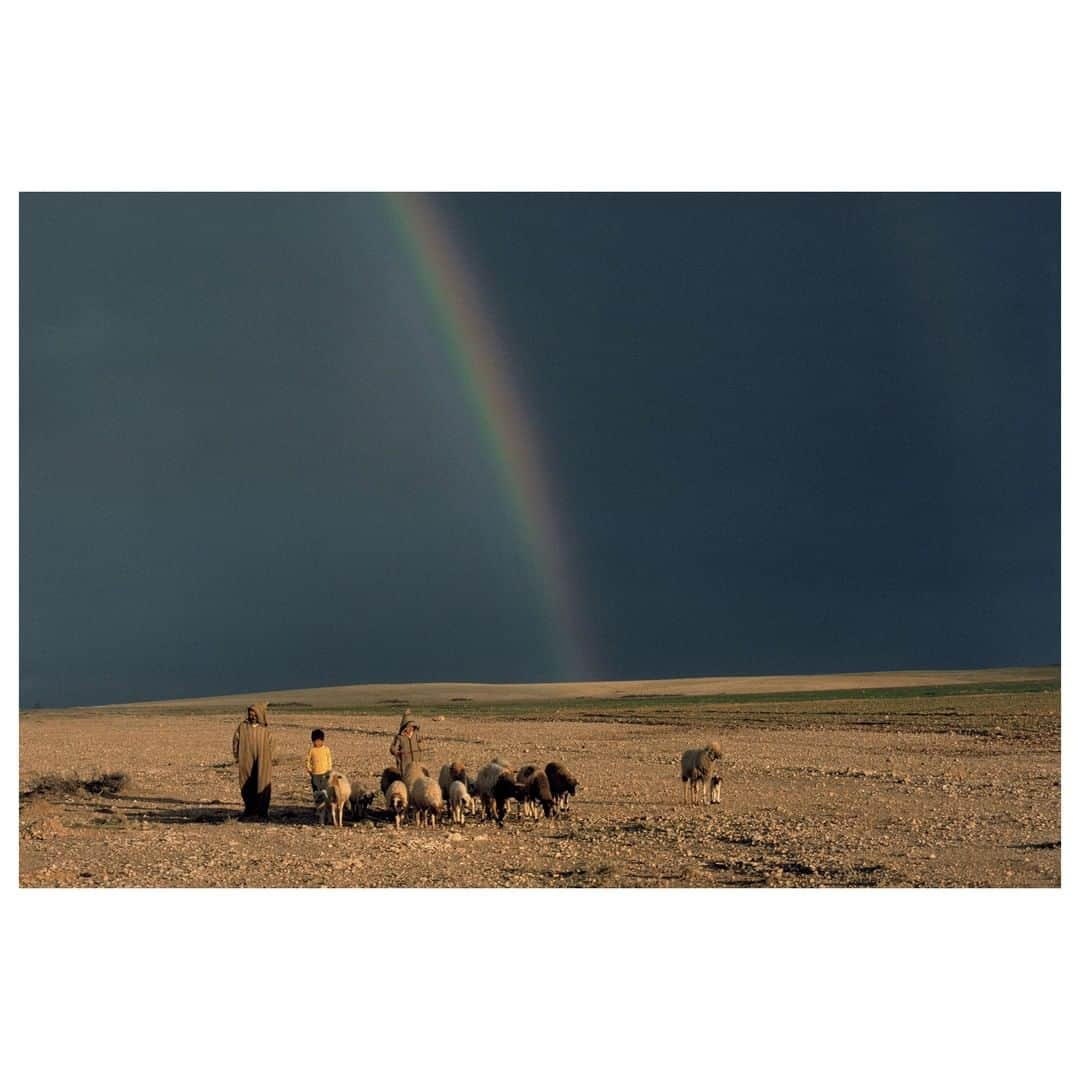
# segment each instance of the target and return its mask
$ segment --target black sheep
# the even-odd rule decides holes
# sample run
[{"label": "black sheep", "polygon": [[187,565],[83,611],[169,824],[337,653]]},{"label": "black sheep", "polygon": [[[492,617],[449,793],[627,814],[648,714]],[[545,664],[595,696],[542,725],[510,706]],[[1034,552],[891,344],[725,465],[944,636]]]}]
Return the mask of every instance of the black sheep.
[{"label": "black sheep", "polygon": [[506,804],[512,798],[521,802],[524,798],[524,790],[522,786],[517,784],[508,772],[498,776],[491,793],[495,803],[497,823],[502,826],[506,811]]},{"label": "black sheep", "polygon": [[382,794],[385,794],[391,783],[402,780],[402,775],[395,769],[388,767],[383,770],[381,777],[380,787]]}]

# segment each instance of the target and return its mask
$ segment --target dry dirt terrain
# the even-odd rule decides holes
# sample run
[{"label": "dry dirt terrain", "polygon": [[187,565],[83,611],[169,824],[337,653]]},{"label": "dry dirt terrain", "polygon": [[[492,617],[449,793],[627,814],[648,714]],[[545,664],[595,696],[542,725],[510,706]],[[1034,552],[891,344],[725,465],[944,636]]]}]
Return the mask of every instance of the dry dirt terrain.
[{"label": "dry dirt terrain", "polygon": [[[745,680],[727,679],[541,687],[421,686],[344,687],[192,701],[63,710],[29,710],[20,715],[20,883],[24,886],[254,887],[737,886],[1060,886],[1060,671],[1050,668],[979,672],[926,672]],[[498,753],[516,765],[562,760],[583,785],[569,810],[551,819],[519,819],[513,803],[504,827],[470,818],[465,825],[393,829],[377,797],[370,815],[341,829],[315,826],[304,764],[311,727],[325,727],[335,763],[354,781],[375,790],[405,701],[422,726],[430,766],[460,758],[473,772]],[[276,758],[270,824],[238,822],[240,800],[230,744],[247,700],[269,699]],[[683,806],[677,767],[681,752],[716,737],[724,746],[722,802],[714,806]],[[113,771],[127,774],[118,792],[92,779]]]}]

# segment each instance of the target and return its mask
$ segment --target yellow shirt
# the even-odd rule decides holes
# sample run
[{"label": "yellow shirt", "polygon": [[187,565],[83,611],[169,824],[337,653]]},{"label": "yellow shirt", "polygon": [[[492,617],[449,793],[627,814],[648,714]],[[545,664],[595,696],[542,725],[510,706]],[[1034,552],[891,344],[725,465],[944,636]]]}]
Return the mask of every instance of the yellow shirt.
[{"label": "yellow shirt", "polygon": [[332,767],[331,753],[328,747],[324,745],[320,747],[312,746],[307,757],[306,770],[309,774],[317,775],[330,772]]}]

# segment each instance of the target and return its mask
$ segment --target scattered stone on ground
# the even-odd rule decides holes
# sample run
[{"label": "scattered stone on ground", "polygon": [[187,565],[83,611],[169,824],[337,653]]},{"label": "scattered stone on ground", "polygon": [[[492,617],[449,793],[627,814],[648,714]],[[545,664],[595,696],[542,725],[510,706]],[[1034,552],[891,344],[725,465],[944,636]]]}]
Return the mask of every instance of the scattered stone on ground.
[{"label": "scattered stone on ground", "polygon": [[[472,772],[499,752],[516,765],[562,760],[584,785],[568,812],[540,821],[519,818],[513,803],[504,828],[472,818],[463,826],[394,829],[379,810],[341,829],[315,826],[303,763],[311,727],[325,727],[337,767],[375,791],[400,713],[270,709],[277,753],[270,824],[240,823],[238,790],[229,748],[237,712],[176,705],[24,712],[20,719],[20,791],[29,793],[42,776],[126,773],[129,781],[119,793],[81,791],[20,797],[20,883],[25,886],[99,887],[734,886],[743,887],[1060,886],[1060,691],[911,696],[861,700],[697,702],[692,698],[623,706],[610,701],[500,709],[448,702],[431,711],[445,717],[425,728],[430,765],[461,758]],[[716,806],[683,806],[678,771],[680,753],[719,735],[725,750],[723,800]]]}]

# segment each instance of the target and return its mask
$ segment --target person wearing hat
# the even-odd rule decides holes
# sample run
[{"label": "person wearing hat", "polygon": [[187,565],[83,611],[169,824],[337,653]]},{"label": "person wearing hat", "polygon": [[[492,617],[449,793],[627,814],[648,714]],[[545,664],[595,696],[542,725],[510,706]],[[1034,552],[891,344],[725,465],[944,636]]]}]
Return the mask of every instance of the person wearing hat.
[{"label": "person wearing hat", "polygon": [[398,732],[392,741],[390,748],[391,756],[395,759],[399,773],[403,775],[409,764],[420,761],[422,756],[422,743],[419,726],[412,720],[410,710],[406,709],[402,717]]}]

